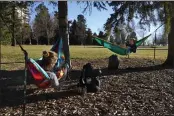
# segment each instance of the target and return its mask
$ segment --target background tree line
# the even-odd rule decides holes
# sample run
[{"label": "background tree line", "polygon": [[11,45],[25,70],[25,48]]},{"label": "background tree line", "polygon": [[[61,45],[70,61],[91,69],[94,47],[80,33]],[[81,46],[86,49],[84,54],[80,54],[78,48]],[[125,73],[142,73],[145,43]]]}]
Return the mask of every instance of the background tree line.
[{"label": "background tree line", "polygon": [[[10,44],[14,47],[16,43],[15,39],[16,39],[22,44],[41,44],[39,45],[47,44],[45,45],[53,44],[57,37],[58,39],[59,37],[59,24],[58,26],[59,13],[54,11],[54,15],[49,14],[49,10],[44,4],[44,3],[39,4],[35,9],[36,13],[37,13],[35,18],[33,21],[32,25],[29,24],[30,16],[29,12],[30,8],[34,2],[20,2],[14,1],[12,2],[1,2],[0,9],[1,16],[0,14],[1,21],[0,25],[2,44]],[[122,23],[116,24],[112,30],[109,26],[109,17],[108,20],[104,26],[105,30],[104,31],[100,31],[98,35],[96,33],[92,33],[91,29],[87,27],[86,20],[84,16],[80,14],[73,21],[68,21],[69,23],[69,37],[70,45],[97,45],[97,44],[94,40],[93,42],[92,36],[97,36],[113,43],[120,45],[120,44],[124,44],[126,40],[132,37],[137,39],[135,31],[135,27],[131,27],[130,24]],[[160,33],[160,34],[155,41],[152,41],[153,43],[155,42],[157,46],[158,45],[166,45],[167,43],[167,39],[163,39],[165,38],[165,33]],[[112,2],[109,4],[112,6]]]},{"label": "background tree line", "polygon": [[[16,44],[16,40],[20,42],[20,44],[21,44],[44,45],[42,44],[48,45],[53,44],[59,36],[59,25],[58,21],[59,17],[59,14],[56,10],[53,15],[49,14],[49,10],[44,4],[44,3],[39,4],[35,9],[36,13],[36,15],[32,23],[33,24],[29,24],[30,18],[30,14],[29,12],[34,2],[22,2],[14,1],[12,2],[1,2],[0,7],[0,14],[1,12],[0,19],[0,28],[1,38],[2,44],[10,44],[13,46],[17,45]],[[101,34],[105,32],[100,32],[98,36],[96,33],[93,34],[90,28],[87,28],[87,24],[84,15],[80,14],[73,21],[68,21],[69,23],[69,37],[70,45],[94,45],[98,44],[96,42],[92,40],[92,35],[97,36],[102,38],[105,37]]]},{"label": "background tree line", "polygon": [[27,33],[31,31],[31,30],[30,26],[28,22],[29,22],[29,12],[26,8],[32,4],[32,2],[21,2],[15,1],[11,2],[3,1],[5,2],[1,2],[0,7],[0,37],[1,39],[3,44],[12,44],[10,45],[15,46],[16,44],[15,38],[18,38],[18,41],[21,43],[23,43],[24,39],[29,37],[30,33]]}]

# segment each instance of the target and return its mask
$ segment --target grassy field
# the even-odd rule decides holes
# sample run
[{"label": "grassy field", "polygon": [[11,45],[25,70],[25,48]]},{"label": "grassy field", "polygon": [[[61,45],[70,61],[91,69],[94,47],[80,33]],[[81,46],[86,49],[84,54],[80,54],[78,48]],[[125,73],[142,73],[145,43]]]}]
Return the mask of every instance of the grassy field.
[{"label": "grassy field", "polygon": [[[96,59],[107,58],[114,53],[107,49],[99,46],[70,46],[70,49],[71,59]],[[2,46],[2,49],[1,62],[22,62],[24,61],[24,57],[22,51],[21,51],[19,46],[14,47],[8,46]],[[31,46],[26,45],[22,47],[25,49],[26,49],[29,55],[29,57],[36,59],[40,57],[42,53],[43,50],[48,50],[52,47],[51,46],[41,45],[35,45]],[[137,53],[133,53],[128,57],[132,58],[148,58],[153,59],[154,55],[154,51],[152,50],[146,50],[149,49],[153,49],[151,48],[141,48],[141,50],[137,50]],[[167,54],[167,50],[157,50],[156,53],[156,58],[159,59],[166,59]],[[3,69],[13,69],[11,68],[16,69],[24,65],[22,64],[4,64],[0,67]],[[160,47],[160,49],[167,49],[167,47]],[[126,57],[128,56],[119,56],[122,57]]]}]

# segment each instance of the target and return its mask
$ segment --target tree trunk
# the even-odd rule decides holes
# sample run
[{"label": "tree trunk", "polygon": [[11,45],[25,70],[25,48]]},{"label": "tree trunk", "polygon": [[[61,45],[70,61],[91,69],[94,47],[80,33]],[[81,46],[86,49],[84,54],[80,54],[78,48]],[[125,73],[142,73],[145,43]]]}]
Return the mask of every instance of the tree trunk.
[{"label": "tree trunk", "polygon": [[68,8],[67,1],[58,1],[58,6],[59,18],[58,16],[59,20],[58,19],[59,23],[58,21],[59,25],[59,34],[60,36],[58,37],[62,38],[63,42],[63,46],[65,57],[65,62],[69,64],[69,66],[71,66],[70,59],[69,47],[69,43],[68,28],[68,18],[67,20],[68,12]]},{"label": "tree trunk", "polygon": [[[1,48],[2,50],[1,45],[1,34],[0,36],[0,72],[1,70],[1,56],[2,58],[1,53]],[[0,73],[1,75],[1,71]],[[1,30],[0,29],[0,31],[1,31]]]},{"label": "tree trunk", "polygon": [[23,23],[24,19],[23,21],[23,16],[22,15],[23,9],[21,7],[20,11],[21,9],[21,18],[22,26],[20,27],[21,31],[21,44],[23,44],[24,34],[23,35],[24,31],[23,33],[24,28],[24,24],[26,23]]},{"label": "tree trunk", "polygon": [[47,38],[47,45],[50,45],[50,39],[49,36],[50,38],[49,34],[48,29],[49,31],[48,27],[46,30]]},{"label": "tree trunk", "polygon": [[15,35],[15,3],[14,3],[12,11],[12,18],[13,22],[12,23],[12,38],[11,43],[12,41],[11,46],[16,46]]},{"label": "tree trunk", "polygon": [[171,23],[170,34],[169,32],[168,39],[168,55],[166,60],[164,64],[168,66],[174,67],[174,18],[172,18]]},{"label": "tree trunk", "polygon": [[[29,43],[31,46],[31,42],[33,38],[33,32],[31,30],[29,38]],[[38,44],[38,40],[36,38],[37,42],[37,46]]]}]

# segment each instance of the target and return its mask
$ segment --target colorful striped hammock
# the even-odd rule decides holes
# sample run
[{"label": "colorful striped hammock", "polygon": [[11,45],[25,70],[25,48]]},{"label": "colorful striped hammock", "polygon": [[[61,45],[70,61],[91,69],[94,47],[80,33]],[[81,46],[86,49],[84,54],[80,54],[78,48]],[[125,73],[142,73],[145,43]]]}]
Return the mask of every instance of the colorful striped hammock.
[{"label": "colorful striped hammock", "polygon": [[[51,83],[50,82],[50,78],[46,72],[34,59],[30,58],[27,61],[27,67],[30,72],[31,72],[33,79],[34,77],[35,83],[39,88],[45,88],[49,87]],[[58,68],[65,64],[65,59],[63,58],[64,56],[63,50],[63,46],[62,39],[59,40],[61,41],[57,41],[53,47],[52,46],[51,51],[53,51],[57,53],[58,53],[58,59],[55,67]],[[68,65],[64,65],[67,66],[68,69]],[[40,60],[43,58],[38,59]],[[66,75],[62,76],[63,77]],[[58,78],[60,79],[59,76]]]}]

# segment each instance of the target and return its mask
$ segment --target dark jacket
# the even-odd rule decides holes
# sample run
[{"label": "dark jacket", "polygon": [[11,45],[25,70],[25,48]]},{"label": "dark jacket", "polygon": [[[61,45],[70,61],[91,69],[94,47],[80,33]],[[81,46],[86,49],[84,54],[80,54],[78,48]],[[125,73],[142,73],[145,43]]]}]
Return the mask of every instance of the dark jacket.
[{"label": "dark jacket", "polygon": [[132,45],[128,43],[126,43],[126,46],[129,46],[131,48],[130,51],[131,52],[136,53],[137,46],[135,45],[137,44],[132,44]]}]

